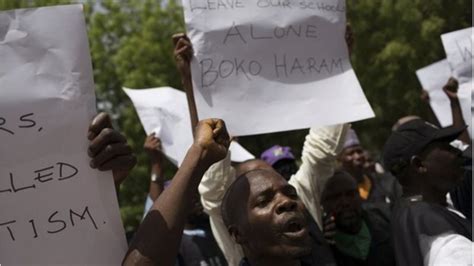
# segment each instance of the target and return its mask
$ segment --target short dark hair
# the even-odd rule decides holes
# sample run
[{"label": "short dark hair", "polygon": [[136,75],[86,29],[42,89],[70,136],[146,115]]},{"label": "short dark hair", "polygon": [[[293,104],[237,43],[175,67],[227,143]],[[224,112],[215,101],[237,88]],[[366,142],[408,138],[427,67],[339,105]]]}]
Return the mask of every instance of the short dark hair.
[{"label": "short dark hair", "polygon": [[228,227],[233,224],[238,223],[240,216],[237,214],[241,213],[241,209],[234,204],[243,202],[236,200],[237,194],[236,192],[241,183],[247,180],[256,174],[261,173],[266,173],[272,171],[265,169],[254,169],[244,173],[238,177],[236,179],[229,187],[225,193],[221,205],[221,212],[224,224]]}]

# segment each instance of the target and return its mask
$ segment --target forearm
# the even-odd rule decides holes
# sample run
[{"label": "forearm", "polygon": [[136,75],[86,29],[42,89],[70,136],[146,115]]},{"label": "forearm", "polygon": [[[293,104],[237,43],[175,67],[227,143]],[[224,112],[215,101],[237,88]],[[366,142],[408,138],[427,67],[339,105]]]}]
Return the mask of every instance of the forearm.
[{"label": "forearm", "polygon": [[181,166],[172,181],[169,187],[154,203],[150,211],[139,228],[134,240],[131,244],[128,252],[124,260],[124,265],[174,265],[178,251],[180,241],[186,218],[191,208],[192,194],[196,191],[201,178],[208,166],[204,165],[200,159],[203,153],[203,149],[198,146],[193,144],[189,150]]},{"label": "forearm", "polygon": [[197,111],[195,103],[193,87],[191,74],[182,74],[182,84],[186,93],[188,105],[188,108],[190,113],[191,121],[191,125],[193,129],[196,126],[198,122],[198,118]]},{"label": "forearm", "polygon": [[159,161],[154,161],[153,163],[152,161],[151,173],[151,177],[149,189],[149,194],[150,198],[154,201],[158,198],[163,191],[164,187],[164,183],[162,163]]},{"label": "forearm", "polygon": [[[452,112],[453,120],[453,126],[456,127],[462,127],[466,126],[466,124],[463,118],[461,107],[458,97],[454,99],[451,99],[450,103]],[[460,140],[469,145],[471,141],[469,135],[467,131],[467,129],[465,129],[459,137]]]}]

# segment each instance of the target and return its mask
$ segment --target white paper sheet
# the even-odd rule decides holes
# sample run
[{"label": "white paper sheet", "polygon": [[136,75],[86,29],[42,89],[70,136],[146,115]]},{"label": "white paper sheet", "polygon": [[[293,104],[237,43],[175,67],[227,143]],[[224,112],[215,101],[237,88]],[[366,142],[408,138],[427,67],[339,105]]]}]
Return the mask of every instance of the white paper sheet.
[{"label": "white paper sheet", "polygon": [[87,130],[90,122],[96,111],[92,69],[83,14],[81,5],[60,6],[0,12],[0,214],[0,264],[5,265],[120,265],[127,248],[117,202],[111,173],[94,170],[89,167]]},{"label": "white paper sheet", "polygon": [[463,116],[465,121],[468,125],[471,138],[472,138],[472,127],[473,119],[472,112],[473,108],[472,101],[473,95],[472,77],[473,51],[472,49],[474,40],[473,29],[472,27],[440,35],[444,47],[448,62],[452,71],[454,76],[458,79],[460,85],[459,86],[458,94],[461,102]]},{"label": "white paper sheet", "polygon": [[429,94],[430,100],[430,105],[439,122],[442,127],[446,127],[452,125],[453,121],[451,108],[449,99],[442,89],[447,82],[451,76],[451,70],[447,61],[448,60],[442,60],[437,62],[416,71],[417,76],[422,88],[426,90]]},{"label": "white paper sheet", "polygon": [[219,117],[226,121],[231,134],[238,136],[305,128],[359,120],[374,116],[350,64],[344,36],[346,24],[345,1],[304,0],[272,1],[267,0],[247,1],[237,0],[219,1],[189,0],[183,2],[187,31],[195,52],[192,62],[193,83],[196,90],[195,97],[200,118]]},{"label": "white paper sheet", "polygon": [[[142,89],[132,89],[124,88],[125,93],[129,96],[133,103],[147,135],[149,135],[154,132],[161,139],[163,151],[170,161],[179,166],[184,158],[188,149],[191,145],[193,141],[191,125],[186,96],[184,92],[168,87],[160,87],[162,88]],[[230,148],[232,161],[239,162],[254,158],[254,156],[236,142],[232,142]]]}]

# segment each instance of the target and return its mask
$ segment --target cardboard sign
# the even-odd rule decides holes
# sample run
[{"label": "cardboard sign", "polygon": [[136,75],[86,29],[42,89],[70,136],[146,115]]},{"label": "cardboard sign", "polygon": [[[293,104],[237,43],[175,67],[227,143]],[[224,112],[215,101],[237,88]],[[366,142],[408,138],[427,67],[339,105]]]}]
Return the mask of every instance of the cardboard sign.
[{"label": "cardboard sign", "polygon": [[347,47],[344,36],[346,25],[346,10],[345,1],[301,0],[272,1],[266,0],[247,1],[239,0],[226,1],[186,0],[183,4],[188,35],[191,40],[195,54],[192,63],[192,73],[197,109],[200,118],[218,117],[225,120],[232,135],[239,136],[306,128],[366,119],[374,116],[349,61]]},{"label": "cardboard sign", "polygon": [[[192,145],[193,139],[191,125],[186,96],[184,92],[168,87],[144,89],[135,90],[123,88],[132,101],[147,135],[154,133],[161,139],[163,151],[170,161],[179,166],[184,158],[188,149]],[[239,162],[254,158],[254,156],[236,142],[231,142],[230,148],[232,161]]]},{"label": "cardboard sign", "polygon": [[111,172],[100,172],[90,168],[87,150],[89,143],[87,137],[88,127],[96,111],[92,69],[83,14],[81,5],[62,6],[6,11],[0,12],[0,211],[0,263],[4,265],[92,265],[120,265],[127,248],[121,221]]},{"label": "cardboard sign", "polygon": [[474,94],[472,83],[473,46],[474,40],[473,29],[472,27],[440,35],[445,50],[447,59],[454,77],[458,79],[459,85],[458,95],[465,103],[461,103],[464,120],[469,127],[469,132],[472,139],[473,108],[472,101]]},{"label": "cardboard sign", "polygon": [[447,82],[451,76],[451,71],[447,60],[442,60],[437,62],[416,71],[417,76],[422,88],[428,92],[430,99],[430,105],[439,122],[442,127],[446,127],[452,125],[453,121],[452,117],[452,113],[449,99],[442,89]]}]

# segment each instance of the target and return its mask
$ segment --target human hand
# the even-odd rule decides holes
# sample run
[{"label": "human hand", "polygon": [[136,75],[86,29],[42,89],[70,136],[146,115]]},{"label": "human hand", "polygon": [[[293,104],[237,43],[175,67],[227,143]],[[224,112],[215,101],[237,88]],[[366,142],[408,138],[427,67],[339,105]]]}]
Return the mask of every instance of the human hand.
[{"label": "human hand", "polygon": [[324,222],[324,236],[329,245],[335,245],[335,243],[334,236],[336,232],[336,228],[335,219],[333,215],[325,217]]},{"label": "human hand", "polygon": [[427,91],[423,89],[420,95],[420,99],[424,102],[429,103],[430,99],[428,91]]},{"label": "human hand", "polygon": [[117,186],[127,177],[130,171],[136,164],[137,160],[125,138],[121,133],[113,129],[110,117],[105,113],[100,113],[94,117],[89,127],[88,138],[91,141],[88,150],[88,155],[91,157],[90,166],[95,169],[102,171],[112,170],[115,184]]},{"label": "human hand", "polygon": [[459,99],[458,98],[457,94],[458,88],[458,81],[454,78],[451,77],[443,88],[443,90],[448,97],[451,101]]},{"label": "human hand", "polygon": [[199,121],[195,129],[194,145],[201,147],[204,151],[201,158],[204,164],[209,166],[216,162],[221,160],[225,158],[227,154],[230,143],[230,138],[226,128],[223,120],[219,119],[204,119],[206,120]]},{"label": "human hand", "polygon": [[177,67],[183,77],[187,78],[191,76],[190,63],[193,55],[193,51],[191,43],[188,37],[183,33],[173,34],[172,39],[174,46],[174,55]]},{"label": "human hand", "polygon": [[162,155],[162,149],[161,142],[160,138],[159,138],[155,136],[157,134],[153,133],[148,136],[147,137],[144,144],[144,150],[148,153],[152,160],[161,159]]}]

